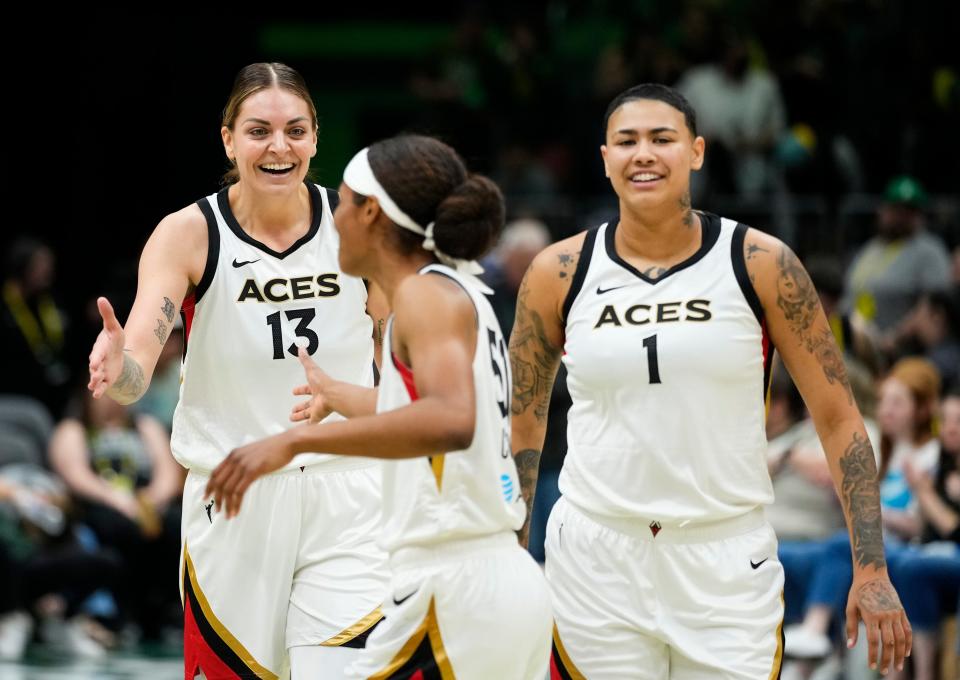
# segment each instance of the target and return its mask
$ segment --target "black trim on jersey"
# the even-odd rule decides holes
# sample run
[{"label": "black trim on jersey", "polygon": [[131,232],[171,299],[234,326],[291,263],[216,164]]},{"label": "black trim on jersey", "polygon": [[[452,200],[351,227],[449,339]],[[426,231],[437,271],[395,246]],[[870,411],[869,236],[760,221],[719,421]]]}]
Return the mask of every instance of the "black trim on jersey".
[{"label": "black trim on jersey", "polygon": [[228,193],[229,187],[225,187],[217,195],[219,209],[231,231],[241,240],[268,254],[279,259],[283,259],[294,252],[310,240],[318,233],[323,215],[323,204],[319,188],[311,182],[304,182],[309,190],[311,201],[311,223],[307,233],[283,252],[276,251],[250,236],[239,224],[230,207]]},{"label": "black trim on jersey", "polygon": [[325,188],[324,190],[326,193],[329,206],[331,214],[332,215],[338,205],[340,201],[340,197],[338,192],[334,190],[329,188]]},{"label": "black trim on jersey", "polygon": [[204,614],[194,591],[189,575],[185,568],[183,581],[185,604],[190,606],[195,622],[203,640],[215,655],[240,678],[258,678],[257,674],[250,668],[241,659],[216,632]]},{"label": "black trim on jersey", "polygon": [[571,284],[563,303],[561,321],[564,326],[565,324],[573,303],[582,288],[593,255],[594,245],[599,229],[603,225],[599,225],[587,231],[582,246]]},{"label": "black trim on jersey", "polygon": [[207,225],[208,245],[206,262],[202,276],[194,291],[194,305],[199,302],[211,284],[217,268],[220,249],[220,241],[219,230],[214,212],[207,198],[202,198],[196,202],[203,214]]},{"label": "black trim on jersey", "polygon": [[701,244],[699,249],[687,259],[670,267],[664,274],[656,278],[648,277],[627,262],[617,254],[615,246],[615,234],[619,221],[619,215],[611,220],[606,230],[605,245],[608,256],[615,262],[639,278],[652,285],[656,285],[674,274],[695,264],[703,258],[712,248],[716,243],[720,234],[720,218],[712,213],[696,211],[701,223]]},{"label": "black trim on jersey", "polygon": [[744,241],[748,226],[738,222],[731,239],[731,258],[735,277],[743,294],[754,313],[758,323],[763,324],[764,318],[763,308],[749,276],[746,266],[744,254]]},{"label": "black trim on jersey", "polygon": [[463,283],[443,270],[434,269],[426,272],[424,270],[429,267],[437,265],[439,263],[430,263],[418,270],[418,274],[438,274],[451,280],[464,290],[473,305],[477,327],[479,328],[479,310],[472,297],[469,290],[465,287]]}]

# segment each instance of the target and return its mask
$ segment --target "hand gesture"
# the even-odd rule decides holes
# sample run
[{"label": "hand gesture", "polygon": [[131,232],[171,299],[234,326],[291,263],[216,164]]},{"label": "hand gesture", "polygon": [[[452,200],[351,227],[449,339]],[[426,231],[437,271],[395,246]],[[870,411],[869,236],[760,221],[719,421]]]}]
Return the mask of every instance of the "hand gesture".
[{"label": "hand gesture", "polygon": [[292,391],[296,395],[310,395],[311,399],[295,405],[290,416],[290,421],[299,422],[318,423],[332,412],[324,392],[334,381],[310,357],[304,348],[300,347],[298,353],[298,358],[303,367],[308,384],[297,387]]},{"label": "hand gesture", "polygon": [[898,670],[903,668],[905,656],[909,655],[912,645],[912,630],[897,594],[886,574],[864,581],[859,582],[855,579],[849,595],[846,611],[846,623],[848,647],[854,647],[858,634],[858,621],[862,619],[866,627],[868,642],[868,657],[871,669],[876,669],[879,651],[881,673],[885,674],[890,670],[891,661]]},{"label": "hand gesture", "polygon": [[94,398],[99,398],[115,383],[121,372],[123,365],[124,332],[117,319],[110,303],[106,298],[101,297],[97,299],[97,307],[103,321],[103,327],[95,342],[89,357],[89,366],[90,380],[87,387],[93,394]]},{"label": "hand gesture", "polygon": [[233,450],[214,470],[206,486],[205,498],[213,498],[218,512],[225,505],[227,519],[235,516],[239,511],[243,496],[251,483],[260,477],[281,468],[293,458],[294,453],[287,444],[286,433],[260,440]]}]

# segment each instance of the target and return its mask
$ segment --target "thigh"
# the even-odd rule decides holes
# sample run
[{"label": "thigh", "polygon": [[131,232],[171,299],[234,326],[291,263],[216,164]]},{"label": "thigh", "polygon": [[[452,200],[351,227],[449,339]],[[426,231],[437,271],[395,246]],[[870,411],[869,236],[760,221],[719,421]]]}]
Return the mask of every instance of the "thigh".
[{"label": "thigh", "polygon": [[385,555],[377,545],[381,522],[380,466],[369,466],[359,469],[309,474],[304,477],[303,527],[300,536],[286,628],[286,647],[312,645],[362,647],[371,629],[382,617],[381,604],[386,593],[389,577]]},{"label": "thigh", "polygon": [[553,635],[552,671],[562,678],[587,678],[591,680],[656,679],[666,678],[668,671],[668,648],[658,636],[656,617],[658,613],[657,590],[651,578],[649,546],[644,541],[617,533],[586,518],[561,498],[554,508],[547,526],[545,572],[551,594],[556,625]]},{"label": "thigh", "polygon": [[778,675],[782,660],[783,584],[783,570],[777,556],[777,542],[772,527],[765,525],[739,536],[703,543],[661,545],[658,554],[658,571],[664,616],[663,627],[670,646],[671,679],[767,680]]},{"label": "thigh", "polygon": [[293,475],[269,476],[254,483],[247,492],[240,514],[229,520],[206,502],[203,493],[208,477],[191,471],[186,480],[183,499],[181,567],[181,592],[185,615],[184,656],[187,674],[200,668],[207,677],[276,678],[284,672],[287,663],[284,636],[299,525],[297,480]]}]

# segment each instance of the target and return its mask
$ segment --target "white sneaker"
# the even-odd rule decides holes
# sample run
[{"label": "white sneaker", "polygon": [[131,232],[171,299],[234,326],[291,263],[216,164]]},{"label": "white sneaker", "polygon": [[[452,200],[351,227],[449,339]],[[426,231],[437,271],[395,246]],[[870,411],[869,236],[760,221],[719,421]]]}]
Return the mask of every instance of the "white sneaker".
[{"label": "white sneaker", "polygon": [[66,653],[79,658],[98,659],[107,655],[104,647],[87,633],[80,617],[73,618],[68,621],[58,618],[52,617],[44,620],[41,629],[44,641],[53,648],[60,652]]},{"label": "white sneaker", "polygon": [[9,661],[16,661],[21,659],[31,636],[34,621],[30,615],[22,611],[15,611],[0,617],[0,660]]},{"label": "white sneaker", "polygon": [[784,651],[785,656],[797,659],[820,659],[826,657],[830,653],[832,646],[828,636],[810,631],[801,625],[797,624],[784,629],[785,646]]}]

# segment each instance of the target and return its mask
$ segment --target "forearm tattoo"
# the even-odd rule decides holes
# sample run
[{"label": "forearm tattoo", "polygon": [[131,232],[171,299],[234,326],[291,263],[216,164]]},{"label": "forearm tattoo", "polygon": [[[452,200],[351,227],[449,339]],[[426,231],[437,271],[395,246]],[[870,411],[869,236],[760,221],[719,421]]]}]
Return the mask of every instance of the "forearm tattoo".
[{"label": "forearm tattoo", "polygon": [[529,535],[530,521],[534,500],[538,474],[541,451],[534,449],[525,449],[517,452],[514,456],[521,488],[521,493],[526,504],[526,517],[523,525],[519,532],[519,537],[522,544],[526,545]]},{"label": "forearm tattoo", "polygon": [[[818,295],[809,276],[796,257],[789,248],[783,247],[778,258],[777,304],[784,314],[793,332],[807,351],[814,355],[821,366],[828,383],[841,385],[847,395],[848,403],[853,404],[853,396],[843,360],[829,327],[816,328],[816,322],[820,313],[820,303]],[[753,254],[753,244],[747,246],[748,253]]]},{"label": "forearm tattoo", "polygon": [[173,321],[175,310],[175,306],[171,300],[167,297],[164,297],[164,302],[161,308],[161,310],[168,323],[172,323]]},{"label": "forearm tattoo", "polygon": [[868,439],[860,433],[854,433],[851,444],[847,447],[839,462],[841,470],[841,499],[847,511],[850,527],[852,549],[857,563],[860,567],[873,566],[878,569],[885,567],[880,500],[874,452]]},{"label": "forearm tattoo", "polygon": [[162,346],[165,342],[167,337],[167,327],[165,323],[161,320],[157,318],[157,326],[153,332],[157,336],[160,343]]},{"label": "forearm tattoo", "polygon": [[[560,352],[559,348],[553,347],[546,336],[543,319],[537,311],[531,309],[526,305],[530,290],[528,281],[525,276],[518,294],[515,324],[511,334],[509,351],[513,381],[512,415],[520,415],[533,408],[538,422],[546,424],[548,407]],[[565,272],[561,271],[559,276],[564,277]]]},{"label": "forearm tattoo", "polygon": [[125,352],[121,372],[109,391],[111,397],[122,403],[129,403],[137,400],[143,393],[145,389],[145,381],[142,367]]}]

